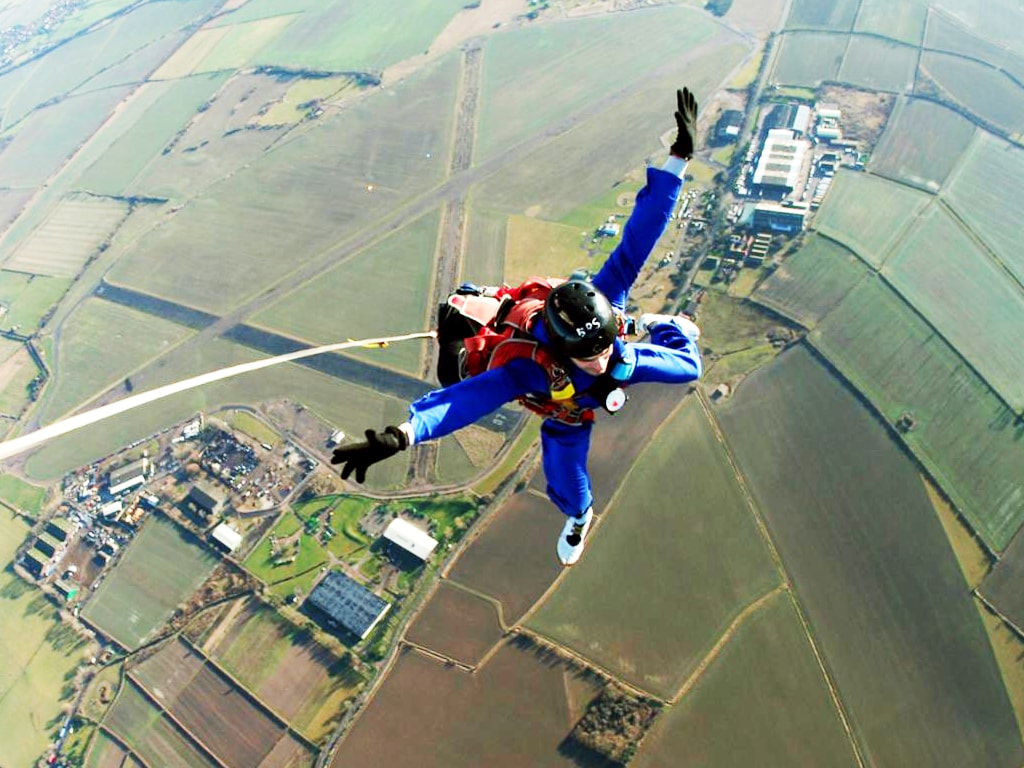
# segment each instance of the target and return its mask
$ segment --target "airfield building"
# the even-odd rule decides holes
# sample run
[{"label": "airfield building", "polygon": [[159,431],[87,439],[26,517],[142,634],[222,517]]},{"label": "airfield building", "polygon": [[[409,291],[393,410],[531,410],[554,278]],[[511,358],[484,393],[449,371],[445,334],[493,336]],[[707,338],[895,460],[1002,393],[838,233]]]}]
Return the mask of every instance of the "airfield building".
[{"label": "airfield building", "polygon": [[772,199],[781,199],[792,192],[798,183],[799,176],[809,149],[809,142],[795,137],[791,129],[774,129],[769,132],[762,149],[752,180],[753,187],[764,197]]},{"label": "airfield building", "polygon": [[146,456],[136,461],[110,472],[108,480],[108,492],[113,496],[119,495],[145,483],[151,470],[149,460]]},{"label": "airfield building", "polygon": [[190,490],[185,499],[186,506],[190,507],[197,516],[204,518],[217,513],[224,501],[223,497],[207,486],[200,484],[195,484]]},{"label": "airfield building", "polygon": [[832,141],[840,139],[842,135],[840,125],[841,115],[841,111],[836,105],[830,104],[816,104],[817,122],[815,130],[815,135],[820,139]]},{"label": "airfield building", "polygon": [[306,603],[327,619],[329,623],[340,627],[361,639],[365,638],[386,614],[390,607],[389,603],[343,573],[332,570],[316,587],[309,596]]},{"label": "airfield building", "polygon": [[226,523],[219,523],[213,530],[210,535],[212,540],[217,547],[223,551],[229,553],[233,553],[241,545],[243,538],[242,534],[237,531]]},{"label": "airfield building", "polygon": [[56,539],[62,542],[67,541],[69,537],[73,535],[77,528],[69,519],[60,517],[54,517],[48,521],[46,526],[45,531]]},{"label": "airfield building", "polygon": [[411,523],[401,518],[395,518],[389,524],[383,533],[383,537],[390,545],[393,554],[403,559],[409,556],[418,564],[428,558],[437,546],[438,542],[426,533]]},{"label": "airfield building", "polygon": [[807,212],[807,205],[780,205],[772,203],[759,203],[754,208],[750,226],[753,231],[787,234],[797,234],[804,229]]}]

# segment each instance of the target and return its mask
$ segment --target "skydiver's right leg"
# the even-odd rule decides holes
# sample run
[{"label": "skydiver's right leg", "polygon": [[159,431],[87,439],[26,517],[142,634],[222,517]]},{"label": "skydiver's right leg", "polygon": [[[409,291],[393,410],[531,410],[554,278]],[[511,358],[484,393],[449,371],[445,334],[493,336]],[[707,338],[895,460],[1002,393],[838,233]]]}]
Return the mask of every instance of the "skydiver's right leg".
[{"label": "skydiver's right leg", "polygon": [[547,494],[552,501],[567,517],[559,537],[557,550],[559,558],[563,565],[571,565],[578,561],[583,551],[585,537],[591,525],[593,516],[592,507],[593,498],[587,464],[592,424],[568,425],[546,419],[541,428],[543,465],[547,482]]}]

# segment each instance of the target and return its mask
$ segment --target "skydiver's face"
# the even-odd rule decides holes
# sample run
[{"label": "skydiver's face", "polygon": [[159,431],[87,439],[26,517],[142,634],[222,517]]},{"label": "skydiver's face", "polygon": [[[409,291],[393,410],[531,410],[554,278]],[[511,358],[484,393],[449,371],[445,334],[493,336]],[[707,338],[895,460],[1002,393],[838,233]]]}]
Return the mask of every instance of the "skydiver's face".
[{"label": "skydiver's face", "polygon": [[571,358],[574,365],[583,371],[593,376],[598,376],[604,373],[608,368],[611,358],[614,346],[610,346],[600,354],[587,358]]}]

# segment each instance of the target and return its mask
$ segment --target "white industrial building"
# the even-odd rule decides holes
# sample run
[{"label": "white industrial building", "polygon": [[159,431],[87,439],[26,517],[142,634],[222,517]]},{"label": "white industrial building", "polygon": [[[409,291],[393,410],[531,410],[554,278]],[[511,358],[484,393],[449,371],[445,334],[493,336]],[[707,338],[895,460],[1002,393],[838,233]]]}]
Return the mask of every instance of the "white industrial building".
[{"label": "white industrial building", "polygon": [[425,532],[402,518],[394,518],[383,532],[383,537],[405,551],[422,560],[426,560],[439,543]]},{"label": "white industrial building", "polygon": [[774,129],[768,132],[752,180],[754,187],[772,188],[780,195],[789,194],[797,185],[801,171],[811,144],[803,139],[794,138],[794,132],[789,129]]}]

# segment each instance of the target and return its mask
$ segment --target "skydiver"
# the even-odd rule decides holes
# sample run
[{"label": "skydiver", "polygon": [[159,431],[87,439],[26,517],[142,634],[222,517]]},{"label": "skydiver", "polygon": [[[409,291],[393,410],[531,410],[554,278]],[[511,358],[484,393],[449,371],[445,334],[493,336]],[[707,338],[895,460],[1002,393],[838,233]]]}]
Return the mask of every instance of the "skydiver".
[{"label": "skydiver", "polygon": [[[626,298],[641,268],[665,230],[680,193],[684,172],[693,152],[698,106],[694,95],[686,88],[677,92],[677,135],[661,168],[648,167],[645,187],[639,192],[619,244],[593,279],[531,280],[517,288],[464,292],[489,296],[502,306],[499,324],[491,323],[487,338],[475,337],[466,343],[488,358],[469,366],[468,377],[427,393],[409,406],[409,421],[378,431],[367,429],[364,441],[335,448],[331,463],[344,465],[340,476],[364,482],[368,467],[425,440],[442,437],[472,423],[515,399],[542,415],[541,442],[548,497],[566,517],[555,548],[560,562],[567,567],[579,561],[593,518],[593,499],[587,461],[595,409],[619,410],[625,402],[624,386],[645,382],[684,384],[700,378],[703,365],[697,345],[700,329],[686,316],[643,314],[633,330],[639,335],[650,334],[648,343],[624,342]],[[495,354],[496,345],[511,338],[516,343],[499,347],[509,354]],[[519,323],[505,322],[518,314]]]}]

